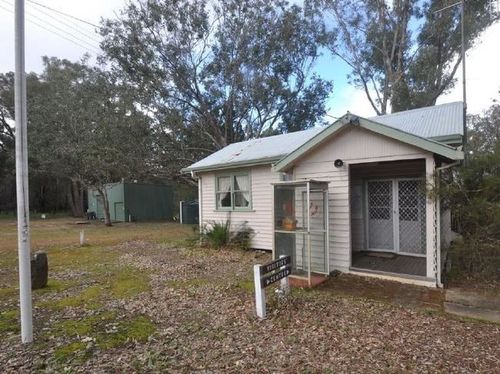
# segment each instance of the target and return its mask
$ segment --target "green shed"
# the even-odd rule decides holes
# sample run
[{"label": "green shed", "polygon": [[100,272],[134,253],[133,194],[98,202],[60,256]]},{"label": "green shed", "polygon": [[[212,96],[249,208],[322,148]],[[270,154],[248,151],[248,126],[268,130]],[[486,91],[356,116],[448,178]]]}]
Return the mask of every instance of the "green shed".
[{"label": "green shed", "polygon": [[[165,220],[172,220],[173,216],[173,192],[171,187],[166,185],[121,182],[106,185],[106,189],[109,202],[110,214],[111,221],[142,221]],[[88,189],[88,212],[95,212],[98,219],[104,219],[103,203],[102,198],[97,190],[93,189]]]}]

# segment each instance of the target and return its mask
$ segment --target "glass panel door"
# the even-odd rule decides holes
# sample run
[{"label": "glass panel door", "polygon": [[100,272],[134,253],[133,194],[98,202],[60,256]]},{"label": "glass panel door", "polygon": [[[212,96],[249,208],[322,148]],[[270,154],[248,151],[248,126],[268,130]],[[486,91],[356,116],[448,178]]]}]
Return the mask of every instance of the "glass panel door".
[{"label": "glass panel door", "polygon": [[368,235],[368,249],[375,250],[394,251],[394,231],[393,208],[393,184],[391,180],[385,180],[383,181],[369,181],[367,184]]}]

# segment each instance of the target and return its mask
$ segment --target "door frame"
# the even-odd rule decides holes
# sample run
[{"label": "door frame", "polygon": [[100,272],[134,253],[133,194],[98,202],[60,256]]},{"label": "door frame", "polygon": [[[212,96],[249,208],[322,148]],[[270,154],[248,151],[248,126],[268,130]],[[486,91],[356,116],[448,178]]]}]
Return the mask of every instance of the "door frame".
[{"label": "door frame", "polygon": [[[400,251],[400,244],[399,237],[400,233],[399,222],[399,202],[398,198],[399,190],[399,181],[406,181],[410,180],[425,181],[425,178],[421,177],[401,177],[397,178],[376,178],[364,180],[364,209],[363,209],[365,217],[363,221],[365,226],[365,246],[368,251],[382,252],[417,257],[426,257],[426,248],[423,254],[404,252]],[[369,182],[384,182],[382,181],[391,182],[392,194],[392,208],[391,206],[393,222],[393,250],[373,248],[370,248],[369,243],[369,208],[368,185]],[[422,224],[426,225],[426,219]]]}]

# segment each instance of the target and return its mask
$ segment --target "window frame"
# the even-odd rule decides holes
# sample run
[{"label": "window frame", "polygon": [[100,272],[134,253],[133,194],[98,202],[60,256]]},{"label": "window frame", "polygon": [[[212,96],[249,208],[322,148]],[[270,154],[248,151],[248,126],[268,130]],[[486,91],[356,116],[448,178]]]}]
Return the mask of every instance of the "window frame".
[{"label": "window frame", "polygon": [[[215,176],[215,205],[216,211],[253,211],[252,184],[251,171],[238,171],[236,172],[231,172],[217,173]],[[248,192],[245,190],[235,190],[234,185],[234,180],[236,176],[246,176],[248,179],[249,188],[248,190],[249,198],[249,202],[248,206],[244,207],[239,207],[235,206],[235,192]],[[219,202],[218,195],[222,193],[219,189],[219,179],[224,177],[229,177],[230,181],[230,188],[229,192],[231,197],[231,206],[225,207],[219,206]]]}]

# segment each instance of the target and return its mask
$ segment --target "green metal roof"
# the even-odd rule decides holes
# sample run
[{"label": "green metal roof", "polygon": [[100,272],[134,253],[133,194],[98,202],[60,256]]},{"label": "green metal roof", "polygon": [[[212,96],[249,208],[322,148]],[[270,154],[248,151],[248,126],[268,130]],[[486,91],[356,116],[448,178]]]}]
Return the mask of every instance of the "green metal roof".
[{"label": "green metal roof", "polygon": [[298,159],[314,148],[318,146],[335,134],[341,129],[347,126],[357,126],[419,148],[435,154],[440,155],[451,160],[461,160],[465,157],[462,151],[438,142],[415,135],[380,123],[348,113],[329,126],[283,158],[273,166],[273,171],[284,171],[293,164]]}]

